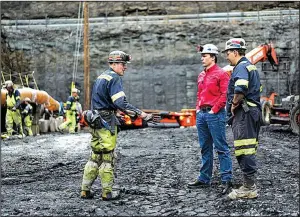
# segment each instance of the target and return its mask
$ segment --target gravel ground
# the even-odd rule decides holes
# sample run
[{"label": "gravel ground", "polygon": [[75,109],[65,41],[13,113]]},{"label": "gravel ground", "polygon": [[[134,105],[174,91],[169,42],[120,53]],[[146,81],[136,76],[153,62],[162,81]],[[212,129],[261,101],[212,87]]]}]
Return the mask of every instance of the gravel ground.
[{"label": "gravel ground", "polygon": [[[186,187],[187,183],[198,176],[200,164],[200,151],[197,139],[197,133],[195,128],[171,128],[165,129],[149,128],[120,131],[117,151],[118,159],[116,170],[117,175],[115,188],[121,190],[122,198],[116,201],[104,201],[100,200],[101,186],[98,178],[92,187],[96,194],[93,200],[84,200],[79,197],[83,168],[88,158],[90,151],[89,145],[90,133],[84,132],[75,135],[54,133],[30,138],[2,141],[1,154],[1,185],[1,208],[2,216],[12,215],[17,216],[111,216],[119,215],[124,216],[166,216],[170,215],[203,216],[299,216],[299,138],[290,132],[286,127],[276,126],[267,127],[263,127],[260,134],[260,143],[258,151],[258,177],[259,198],[251,200],[241,200],[231,201],[220,194],[220,178],[218,170],[218,161],[215,157],[214,175],[211,188],[191,190]],[[241,182],[241,172],[233,156],[234,183],[237,187]],[[231,129],[227,127],[227,140],[231,145],[233,141]]]}]

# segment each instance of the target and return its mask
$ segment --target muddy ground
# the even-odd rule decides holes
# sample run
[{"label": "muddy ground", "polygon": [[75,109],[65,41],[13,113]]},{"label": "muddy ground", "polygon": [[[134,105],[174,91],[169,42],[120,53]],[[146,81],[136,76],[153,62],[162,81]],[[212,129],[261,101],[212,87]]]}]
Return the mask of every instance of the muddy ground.
[{"label": "muddy ground", "polygon": [[[74,135],[55,133],[17,140],[2,141],[1,150],[1,164],[2,186],[1,190],[2,216],[12,215],[17,216],[113,216],[117,215],[126,216],[165,216],[169,215],[202,216],[243,216],[299,216],[299,138],[284,127],[276,126],[274,127],[263,127],[260,136],[260,144],[258,152],[258,161],[259,165],[258,178],[259,198],[252,200],[243,200],[231,201],[220,194],[220,179],[216,166],[211,188],[191,190],[186,187],[187,183],[197,177],[200,164],[196,128],[173,128],[166,129],[148,128],[133,130],[125,130],[120,132],[117,152],[118,156],[118,163],[116,167],[117,176],[115,188],[122,191],[122,199],[112,202],[100,200],[101,190],[99,179],[94,183],[95,199],[89,200],[82,200],[79,196],[83,168],[89,156],[89,133],[84,132]],[[234,157],[234,183],[237,187],[241,181],[241,173]],[[231,129],[227,128],[227,138],[231,145],[233,140]]]}]

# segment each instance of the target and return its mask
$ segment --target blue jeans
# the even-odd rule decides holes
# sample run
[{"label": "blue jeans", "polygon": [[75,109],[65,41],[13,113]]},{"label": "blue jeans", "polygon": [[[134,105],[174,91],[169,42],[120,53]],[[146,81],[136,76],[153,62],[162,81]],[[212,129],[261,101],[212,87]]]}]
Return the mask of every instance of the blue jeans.
[{"label": "blue jeans", "polygon": [[221,109],[217,114],[210,114],[207,112],[198,111],[197,116],[197,126],[199,142],[201,150],[202,158],[202,166],[200,170],[199,180],[205,183],[210,183],[212,175],[213,165],[213,144],[216,151],[217,152],[220,165],[220,169],[221,179],[222,183],[226,182],[232,179],[232,162],[229,147],[226,141],[225,130],[225,118],[226,116],[225,109]]}]

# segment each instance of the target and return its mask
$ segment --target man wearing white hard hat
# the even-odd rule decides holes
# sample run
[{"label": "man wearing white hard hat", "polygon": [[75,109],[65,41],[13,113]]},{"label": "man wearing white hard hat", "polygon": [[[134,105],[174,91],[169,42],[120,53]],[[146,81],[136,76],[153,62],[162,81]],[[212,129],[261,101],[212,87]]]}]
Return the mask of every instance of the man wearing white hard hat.
[{"label": "man wearing white hard hat", "polygon": [[62,133],[64,129],[69,128],[69,133],[75,133],[76,121],[76,116],[77,112],[76,103],[79,99],[78,93],[81,92],[76,88],[72,88],[72,95],[70,96],[69,97],[66,104],[66,118],[65,122],[61,124],[58,128],[61,133]]},{"label": "man wearing white hard hat", "polygon": [[259,74],[255,66],[245,57],[246,43],[243,38],[232,38],[226,42],[224,52],[228,61],[234,68],[230,78],[228,87],[226,109],[230,122],[228,123],[232,128],[234,140],[234,152],[240,167],[243,174],[243,184],[239,189],[235,189],[228,195],[230,199],[247,198],[255,198],[258,196],[257,192],[255,175],[257,171],[256,155],[258,144],[258,138],[260,127],[261,116],[260,93],[260,79]]},{"label": "man wearing white hard hat", "polygon": [[220,170],[222,194],[226,194],[232,186],[232,162],[229,147],[225,135],[225,122],[226,114],[225,110],[226,98],[226,94],[229,77],[226,71],[225,71],[217,65],[218,48],[212,44],[206,44],[198,50],[201,55],[201,59],[204,70],[198,75],[198,88],[196,106],[197,115],[196,116],[196,124],[198,132],[198,137],[201,150],[202,166],[200,169],[200,174],[194,182],[188,183],[188,188],[197,188],[210,187],[212,177],[213,165],[213,152],[214,148],[218,155],[220,166]]},{"label": "man wearing white hard hat", "polygon": [[6,104],[7,108],[6,115],[6,123],[7,137],[11,136],[14,130],[13,129],[13,123],[15,123],[18,131],[19,137],[21,138],[23,137],[22,120],[20,110],[20,103],[21,105],[20,96],[20,92],[16,89],[14,89],[14,85],[12,81],[10,80],[9,80],[5,82],[4,86],[7,90],[8,91],[6,95]]}]

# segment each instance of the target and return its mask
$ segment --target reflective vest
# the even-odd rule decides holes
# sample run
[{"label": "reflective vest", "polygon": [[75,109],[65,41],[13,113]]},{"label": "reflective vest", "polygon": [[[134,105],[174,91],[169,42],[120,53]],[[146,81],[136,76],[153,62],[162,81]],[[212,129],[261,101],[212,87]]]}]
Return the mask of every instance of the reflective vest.
[{"label": "reflective vest", "polygon": [[18,93],[16,97],[16,92],[18,91],[14,90],[11,96],[7,93],[6,95],[6,99],[7,107],[10,108],[14,107],[17,103],[18,100],[20,100],[20,96]]}]

